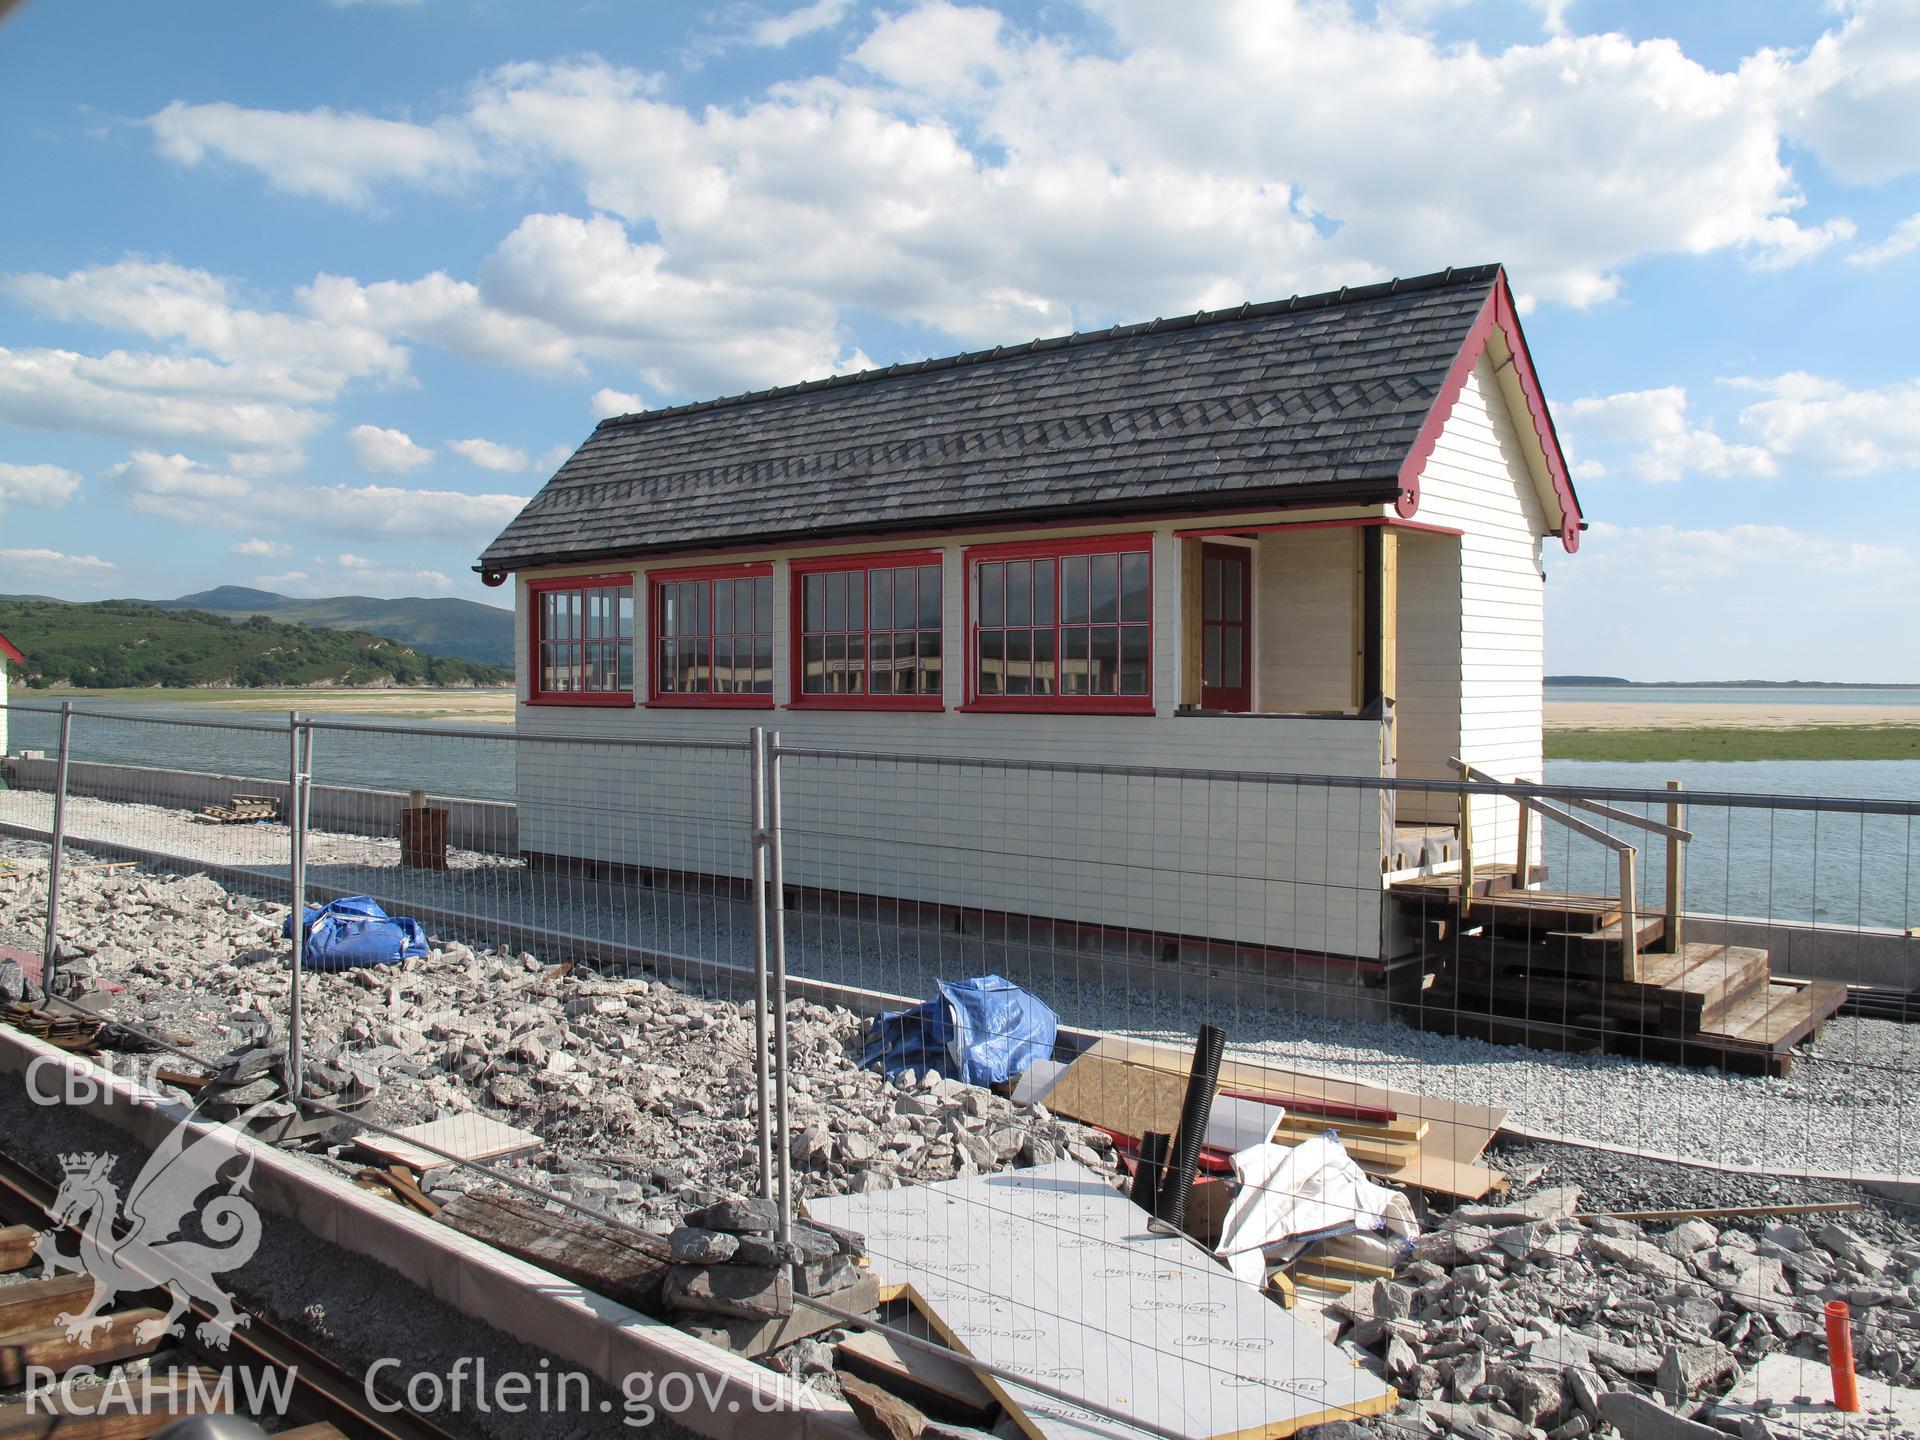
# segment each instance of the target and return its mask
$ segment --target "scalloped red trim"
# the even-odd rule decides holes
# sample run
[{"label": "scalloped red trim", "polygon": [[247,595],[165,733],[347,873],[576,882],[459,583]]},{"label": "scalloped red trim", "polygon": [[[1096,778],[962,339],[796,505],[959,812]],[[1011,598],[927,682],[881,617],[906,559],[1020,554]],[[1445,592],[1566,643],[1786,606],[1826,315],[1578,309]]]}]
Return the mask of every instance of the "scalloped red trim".
[{"label": "scalloped red trim", "polygon": [[1558,534],[1567,553],[1579,549],[1581,510],[1534,366],[1519,323],[1506,277],[1502,269],[1455,358],[1420,431],[1399,472],[1400,494],[1395,506],[1398,516],[1409,519],[1418,511],[1420,496],[1419,478],[1468,379],[1484,353],[1494,326],[1498,326],[1507,342],[1538,442],[1542,449],[1564,518]]}]

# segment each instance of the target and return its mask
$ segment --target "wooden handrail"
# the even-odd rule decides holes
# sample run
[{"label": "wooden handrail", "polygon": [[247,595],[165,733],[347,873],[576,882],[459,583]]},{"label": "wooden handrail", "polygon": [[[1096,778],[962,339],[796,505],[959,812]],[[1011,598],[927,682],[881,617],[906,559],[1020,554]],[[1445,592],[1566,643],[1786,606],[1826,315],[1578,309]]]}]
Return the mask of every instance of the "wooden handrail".
[{"label": "wooden handrail", "polygon": [[1690,832],[1673,823],[1663,823],[1659,821],[1595,801],[1578,798],[1568,798],[1562,803],[1664,836],[1669,840],[1690,841],[1694,838]]},{"label": "wooden handrail", "polygon": [[[1542,815],[1615,852],[1618,858],[1624,979],[1636,984],[1640,977],[1636,866],[1637,848],[1630,843],[1536,796],[1516,794],[1509,796],[1520,806],[1523,818],[1529,811]],[[1614,816],[1667,834],[1670,860],[1677,838],[1690,838],[1677,824],[1657,825],[1598,804],[1571,801],[1587,809]],[[1448,761],[1466,781],[1501,785],[1505,783],[1454,756]],[[1461,907],[1464,914],[1473,885],[1471,868],[1462,870]],[[1527,827],[1522,819],[1520,868],[1524,876],[1527,862]],[[1471,796],[1462,791],[1463,839],[1470,819]],[[1463,851],[1463,866],[1471,864],[1471,849]]]}]

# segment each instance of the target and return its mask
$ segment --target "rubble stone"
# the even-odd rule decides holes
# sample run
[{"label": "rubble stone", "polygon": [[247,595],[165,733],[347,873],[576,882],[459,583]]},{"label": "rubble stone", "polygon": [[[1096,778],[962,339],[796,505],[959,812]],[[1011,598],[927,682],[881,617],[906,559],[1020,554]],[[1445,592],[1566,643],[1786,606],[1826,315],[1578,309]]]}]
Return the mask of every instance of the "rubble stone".
[{"label": "rubble stone", "polygon": [[793,1285],[786,1269],[725,1264],[706,1266],[677,1264],[668,1269],[663,1292],[666,1303],[680,1309],[750,1319],[778,1319],[792,1313]]}]

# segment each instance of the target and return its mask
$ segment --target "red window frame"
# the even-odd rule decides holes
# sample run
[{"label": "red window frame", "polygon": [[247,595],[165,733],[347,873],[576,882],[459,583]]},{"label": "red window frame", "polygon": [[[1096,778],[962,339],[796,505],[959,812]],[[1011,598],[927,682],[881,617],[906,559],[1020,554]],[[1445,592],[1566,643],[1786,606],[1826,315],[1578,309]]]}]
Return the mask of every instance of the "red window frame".
[{"label": "red window frame", "polygon": [[[963,552],[966,698],[963,711],[1016,713],[1149,714],[1154,712],[1153,536],[1149,533],[1064,538],[972,546]],[[1146,690],[1138,694],[980,694],[980,618],[978,614],[979,573],[981,565],[1010,561],[1052,559],[1053,593],[1051,625],[1011,627],[1052,633],[1056,668],[1064,664],[1061,632],[1092,628],[1092,621],[1067,621],[1062,616],[1061,593],[1064,560],[1070,557],[1137,553],[1146,556],[1147,609],[1144,620],[1124,622],[1125,628],[1144,630],[1146,642]],[[1123,622],[1116,620],[1105,623],[1120,628]],[[986,627],[1004,634],[1007,627]]]},{"label": "red window frame", "polygon": [[[789,613],[791,680],[788,708],[848,710],[933,711],[943,710],[945,674],[952,660],[945,643],[945,579],[942,557],[939,551],[878,552],[790,560],[791,579]],[[872,689],[873,637],[909,630],[917,633],[932,628],[941,633],[941,690],[933,692],[875,694]],[[941,615],[936,625],[889,626],[876,632],[872,626],[871,573],[875,570],[932,567],[941,572]],[[810,634],[847,634],[865,634],[864,693],[806,693],[804,646]],[[859,572],[863,577],[862,630],[808,631],[804,598],[805,581],[813,575]]]},{"label": "red window frame", "polygon": [[[547,691],[540,688],[544,669],[542,624],[543,597],[556,592],[625,587],[635,633],[614,642],[628,646],[628,673],[631,678],[636,660],[632,650],[637,641],[639,616],[635,603],[635,578],[632,571],[606,574],[529,579],[526,584],[529,601],[528,612],[529,670],[527,703],[531,705],[633,707],[636,702],[631,680],[626,689],[609,691]],[[581,647],[581,663],[584,670],[584,637],[563,642]]]},{"label": "red window frame", "polygon": [[[771,709],[776,699],[771,691],[757,693],[664,691],[660,688],[662,636],[659,629],[666,610],[659,593],[664,585],[705,581],[708,587],[707,610],[709,625],[705,633],[711,645],[713,610],[712,583],[719,580],[768,579],[770,588],[774,569],[772,562],[751,562],[648,571],[646,576],[647,611],[646,626],[647,648],[648,706],[664,708]],[[770,616],[767,632],[770,642],[777,636],[777,616]],[[732,630],[724,633],[732,637],[763,634],[758,629],[747,631]]]}]

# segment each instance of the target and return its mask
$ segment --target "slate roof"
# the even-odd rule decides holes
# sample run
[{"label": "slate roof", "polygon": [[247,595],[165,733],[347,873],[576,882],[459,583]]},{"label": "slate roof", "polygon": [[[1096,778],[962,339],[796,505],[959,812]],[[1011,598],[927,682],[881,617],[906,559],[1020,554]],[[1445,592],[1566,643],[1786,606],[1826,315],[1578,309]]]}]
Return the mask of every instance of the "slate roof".
[{"label": "slate roof", "polygon": [[1395,498],[1397,471],[1500,272],[1494,264],[1322,294],[1033,342],[605,420],[485,551],[475,569],[489,571],[685,548],[1017,518],[1297,504],[1325,498],[1367,504]]}]

